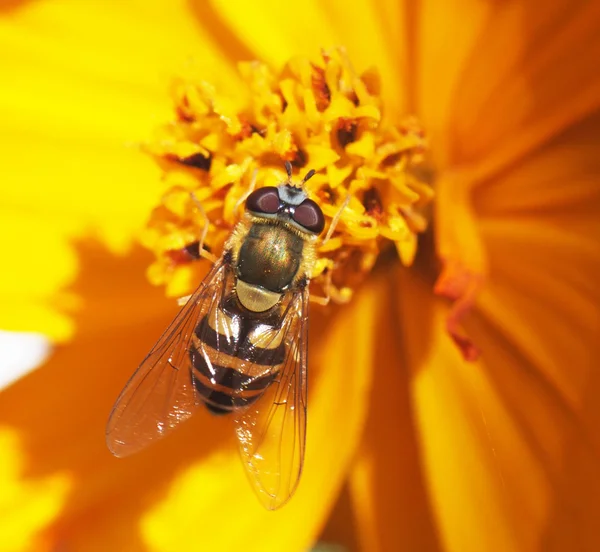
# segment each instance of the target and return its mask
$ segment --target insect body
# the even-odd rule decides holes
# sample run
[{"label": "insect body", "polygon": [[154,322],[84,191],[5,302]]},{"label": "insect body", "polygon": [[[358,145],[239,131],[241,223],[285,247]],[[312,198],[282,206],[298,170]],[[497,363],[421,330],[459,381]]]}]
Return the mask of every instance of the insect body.
[{"label": "insect body", "polygon": [[302,190],[289,182],[259,189],[248,195],[244,217],[234,229],[225,246],[225,252],[131,378],[116,402],[107,425],[107,444],[116,456],[125,456],[141,449],[191,416],[199,405],[204,405],[214,414],[232,414],[243,462],[258,495],[269,509],[278,508],[286,502],[296,489],[302,469],[306,435],[308,282],[315,260],[315,243],[325,224],[321,208]]}]

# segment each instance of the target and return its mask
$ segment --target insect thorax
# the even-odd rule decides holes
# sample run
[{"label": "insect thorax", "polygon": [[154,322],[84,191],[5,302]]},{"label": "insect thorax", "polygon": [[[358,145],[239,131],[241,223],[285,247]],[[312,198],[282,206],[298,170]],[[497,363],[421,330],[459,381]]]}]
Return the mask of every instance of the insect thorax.
[{"label": "insect thorax", "polygon": [[291,289],[300,281],[308,278],[313,267],[315,256],[313,238],[307,237],[278,221],[257,219],[257,217],[245,217],[236,227],[227,245],[232,254],[232,264],[236,277],[236,290],[241,303],[251,311],[260,312],[274,306],[280,299],[282,295]]},{"label": "insect thorax", "polygon": [[270,224],[253,224],[245,238],[240,249],[237,261],[237,274],[240,279],[248,284],[257,285],[273,292],[282,293],[289,287],[297,273],[301,262],[304,243],[302,239],[282,226]]}]

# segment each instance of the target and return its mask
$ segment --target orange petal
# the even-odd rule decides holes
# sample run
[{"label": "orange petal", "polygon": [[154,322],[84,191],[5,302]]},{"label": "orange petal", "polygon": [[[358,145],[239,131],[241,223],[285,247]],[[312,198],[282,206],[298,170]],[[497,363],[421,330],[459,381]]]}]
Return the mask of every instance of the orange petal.
[{"label": "orange petal", "polygon": [[[3,392],[0,404],[0,418],[25,438],[26,463],[33,475],[41,477],[56,472],[71,473],[72,487],[62,511],[47,533],[56,545],[85,550],[91,541],[103,548],[171,550],[196,536],[204,548],[246,548],[252,529],[262,525],[270,529],[253,537],[257,550],[306,550],[316,536],[338,493],[359,438],[366,411],[375,335],[367,330],[374,325],[377,312],[371,305],[381,302],[380,289],[369,287],[348,308],[332,319],[313,313],[309,425],[305,471],[296,495],[289,504],[276,513],[265,511],[250,489],[240,463],[229,424],[202,411],[170,437],[134,457],[116,460],[105,448],[103,433],[107,415],[121,387],[173,315],[174,304],[162,298],[162,293],[145,282],[144,273],[148,255],[136,249],[125,259],[115,258],[99,247],[80,246],[78,251],[83,267],[75,290],[85,299],[76,321],[79,331],[68,347],[60,348],[49,363]],[[210,531],[197,532],[199,518]],[[231,516],[240,521],[231,532]],[[112,274],[111,286],[106,287],[106,274]]]},{"label": "orange petal", "polygon": [[[411,402],[411,374],[404,353],[407,339],[413,338],[407,327],[421,326],[429,317],[428,305],[432,300],[427,296],[423,305],[414,295],[412,280],[397,277],[397,271],[389,270],[376,281],[381,288],[381,303],[376,306],[378,317],[376,324],[372,329],[378,337],[373,353],[372,363],[374,374],[369,411],[363,440],[351,472],[350,489],[354,511],[354,522],[359,538],[360,550],[372,552],[398,550],[411,550],[425,552],[441,550],[436,535],[435,521],[430,507],[419,447],[419,430]],[[393,308],[397,303],[402,305],[403,316]],[[399,325],[404,318],[405,324]]]},{"label": "orange petal", "polygon": [[[490,291],[482,297],[481,308],[487,324],[503,329],[508,349],[529,367],[530,386],[539,388],[543,396],[532,414],[538,423],[545,417],[562,415],[559,426],[536,427],[535,441],[547,457],[548,469],[555,467],[570,484],[562,490],[566,504],[576,501],[593,512],[599,507],[577,483],[589,467],[586,450],[587,442],[599,443],[597,411],[588,407],[591,395],[598,391],[595,360],[600,354],[600,345],[598,341],[600,293],[598,278],[600,271],[600,189],[600,164],[597,154],[600,143],[600,112],[593,117],[573,127],[485,191],[481,199],[481,208],[484,215],[482,230],[490,255]],[[562,439],[573,439],[580,428],[587,432],[570,450],[556,450]],[[577,474],[561,469],[565,458],[577,454],[581,456],[572,462],[574,470],[581,462],[581,473]],[[567,528],[563,519],[552,528],[558,537]],[[500,194],[501,190],[515,199],[511,206]],[[555,413],[545,405],[552,400],[557,403]],[[590,493],[595,483],[593,476],[590,480]],[[587,529],[583,524],[582,539]]]},{"label": "orange petal", "polygon": [[[499,398],[488,371],[475,364],[466,364],[448,338],[438,330],[444,326],[444,310],[430,302],[427,306],[432,316],[428,323],[412,324],[407,336],[407,361],[414,376],[412,395],[417,426],[421,437],[420,444],[430,501],[442,549],[452,552],[527,550],[530,543],[523,534],[541,530],[540,526],[533,528],[528,509],[519,501],[526,495],[531,501],[539,499],[539,466],[530,463],[528,452],[516,437],[519,428]],[[496,352],[489,350],[490,343],[498,342],[499,336],[491,334],[485,342],[484,359]],[[427,304],[426,288],[413,295],[422,307]],[[494,354],[488,364],[490,372],[496,368]]]},{"label": "orange petal", "polygon": [[600,75],[597,69],[600,56],[600,5],[592,2],[563,0],[553,3],[542,10],[535,4],[521,1],[511,2],[480,3],[469,0],[458,0],[450,3],[426,3],[420,15],[419,52],[420,81],[419,86],[419,104],[427,126],[434,131],[441,165],[459,165],[480,162],[480,179],[497,172],[595,109],[600,105]]},{"label": "orange petal", "polygon": [[340,552],[353,551],[358,549],[358,542],[354,512],[353,512],[348,484],[346,483],[342,489],[337,502],[333,507],[326,524],[319,538],[318,544],[312,548],[312,552]]},{"label": "orange petal", "polygon": [[[442,549],[449,552],[504,552],[508,550],[535,550],[546,526],[542,505],[550,499],[544,468],[528,445],[522,432],[530,433],[513,414],[527,409],[537,400],[535,392],[505,399],[497,385],[497,374],[509,370],[516,375],[527,369],[519,359],[507,358],[501,331],[495,328],[472,330],[484,349],[483,360],[476,364],[466,364],[443,331],[445,310],[440,303],[431,301],[428,285],[413,278],[408,283],[402,278],[399,283],[411,294],[403,298],[401,325],[404,329],[405,361],[412,375],[411,394],[423,470],[429,495],[429,501]],[[414,311],[424,314],[415,318]]]},{"label": "orange petal", "polygon": [[484,35],[483,30],[492,17],[496,3],[473,0],[453,0],[445,2],[437,2],[433,0],[423,0],[412,13],[412,46],[414,50],[413,66],[417,69],[413,83],[415,108],[434,144],[433,152],[439,165],[446,165],[453,137],[450,120],[454,120],[455,101],[457,90],[460,90],[463,69],[469,62],[474,52],[478,52],[482,59],[481,46],[478,42]]},{"label": "orange petal", "polygon": [[[592,336],[586,334],[597,327],[600,290],[597,276],[600,272],[600,187],[600,163],[597,153],[600,146],[600,112],[565,132],[502,178],[487,186],[477,197],[478,210],[481,214],[481,231],[490,260],[491,289],[512,290],[522,298],[524,306],[538,309],[542,327],[524,328],[518,318],[506,329],[516,341],[525,340],[532,355],[531,360],[540,368],[550,369],[557,361],[552,359],[564,359],[563,366],[552,367],[553,377],[559,377],[561,386],[567,385],[579,365],[573,362],[586,341],[591,348],[581,360],[582,364],[596,348]],[[501,304],[492,294],[482,305],[487,315],[495,319],[499,312],[509,312],[511,308],[519,310],[521,299]],[[538,332],[542,335],[573,332],[571,344],[553,337],[542,339],[536,337]],[[500,309],[490,306],[489,301],[494,301]],[[569,374],[562,373],[562,368],[570,370]]]},{"label": "orange petal", "polygon": [[[424,457],[434,511],[446,550],[465,552],[484,550],[596,550],[600,544],[595,522],[600,515],[600,479],[597,468],[600,419],[596,398],[600,390],[596,359],[600,357],[598,306],[600,302],[600,218],[600,165],[597,154],[600,143],[600,113],[569,129],[475,195],[475,205],[480,216],[478,227],[488,258],[488,283],[478,302],[478,310],[465,325],[469,334],[481,346],[482,360],[471,367],[460,361],[447,339],[431,329],[443,327],[444,310],[435,304],[430,327],[405,320],[408,361],[419,369],[414,383],[414,399],[421,430]],[[428,309],[424,290],[413,298]]]}]

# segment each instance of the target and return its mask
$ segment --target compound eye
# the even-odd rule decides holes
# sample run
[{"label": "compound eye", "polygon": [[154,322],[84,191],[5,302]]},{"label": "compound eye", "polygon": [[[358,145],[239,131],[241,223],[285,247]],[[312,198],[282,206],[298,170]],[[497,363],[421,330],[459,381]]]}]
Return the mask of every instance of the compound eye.
[{"label": "compound eye", "polygon": [[246,209],[252,212],[270,214],[276,213],[280,207],[280,199],[276,187],[263,187],[251,193],[246,200]]},{"label": "compound eye", "polygon": [[320,234],[324,228],[325,222],[323,213],[317,203],[310,199],[306,199],[298,206],[297,206],[293,215],[294,221],[311,232],[316,234]]}]

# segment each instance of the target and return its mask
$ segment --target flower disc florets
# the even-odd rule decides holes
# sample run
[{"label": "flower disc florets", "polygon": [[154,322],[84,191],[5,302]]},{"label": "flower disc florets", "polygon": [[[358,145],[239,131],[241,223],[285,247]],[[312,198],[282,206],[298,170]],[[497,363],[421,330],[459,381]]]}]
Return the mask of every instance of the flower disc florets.
[{"label": "flower disc florets", "polygon": [[190,293],[200,280],[204,263],[197,262],[200,237],[204,234],[203,249],[215,256],[221,255],[226,238],[244,211],[243,201],[251,187],[274,186],[286,180],[284,162],[289,160],[300,178],[311,168],[317,172],[306,184],[307,194],[319,204],[326,218],[325,237],[333,219],[340,215],[335,229],[318,248],[319,256],[312,276],[311,291],[341,303],[349,300],[355,287],[372,268],[384,244],[393,242],[403,263],[409,266],[416,252],[417,234],[425,230],[426,222],[420,211],[432,199],[432,189],[418,177],[426,143],[423,131],[412,117],[395,124],[385,118],[379,93],[379,79],[373,69],[358,76],[341,48],[323,54],[317,63],[304,58],[293,59],[278,73],[259,62],[241,63],[238,68],[245,88],[219,92],[209,83],[191,78],[177,80],[172,87],[177,119],[162,128],[148,148],[164,169],[167,188],[161,205],[155,209],[142,241],[157,254],[148,274],[153,284],[166,284],[168,295],[178,296]]}]

